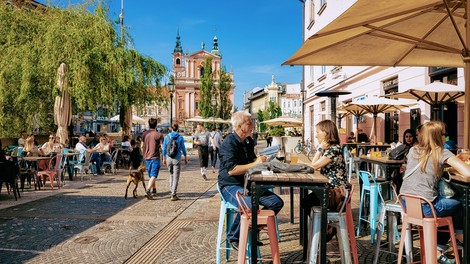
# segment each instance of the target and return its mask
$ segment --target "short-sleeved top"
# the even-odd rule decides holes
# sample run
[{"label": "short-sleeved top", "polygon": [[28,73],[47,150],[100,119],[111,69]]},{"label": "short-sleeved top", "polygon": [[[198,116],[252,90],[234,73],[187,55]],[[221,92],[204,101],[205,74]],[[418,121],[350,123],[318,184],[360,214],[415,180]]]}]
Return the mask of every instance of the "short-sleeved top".
[{"label": "short-sleeved top", "polygon": [[205,131],[204,131],[200,133],[196,133],[194,136],[194,138],[200,142],[199,145],[202,146],[208,146],[209,144],[209,136],[210,136],[209,132]]},{"label": "short-sleeved top", "polygon": [[160,159],[160,147],[163,142],[164,138],[164,136],[159,132],[153,129],[144,132],[142,136],[142,139],[144,143],[143,149],[143,153],[142,153],[144,160],[156,159]]},{"label": "short-sleeved top", "polygon": [[455,155],[447,149],[443,149],[443,154],[439,162],[439,166],[441,169],[440,175],[436,176],[434,172],[434,167],[431,157],[426,164],[424,173],[419,168],[409,176],[405,178],[408,173],[416,167],[419,162],[419,155],[418,151],[416,147],[412,147],[409,151],[407,157],[407,168],[405,172],[403,181],[402,185],[400,189],[400,193],[404,193],[422,196],[432,202],[438,196],[437,189],[436,185],[438,180],[442,173],[443,163],[449,158]]},{"label": "short-sleeved top", "polygon": [[256,160],[256,155],[254,151],[254,141],[248,136],[243,142],[240,138],[236,133],[231,133],[224,139],[219,149],[219,161],[220,159],[218,182],[220,188],[227,186],[244,186],[244,174],[240,175],[235,175],[231,176],[228,172],[232,170],[235,166],[240,165],[244,165],[252,162]]},{"label": "short-sleeved top", "polygon": [[347,183],[347,174],[345,161],[342,152],[340,145],[336,144],[337,145],[332,145],[328,148],[324,150],[323,156],[333,160],[325,166],[320,169],[320,173],[328,178],[329,182],[328,183],[330,187],[334,187],[343,185]]}]

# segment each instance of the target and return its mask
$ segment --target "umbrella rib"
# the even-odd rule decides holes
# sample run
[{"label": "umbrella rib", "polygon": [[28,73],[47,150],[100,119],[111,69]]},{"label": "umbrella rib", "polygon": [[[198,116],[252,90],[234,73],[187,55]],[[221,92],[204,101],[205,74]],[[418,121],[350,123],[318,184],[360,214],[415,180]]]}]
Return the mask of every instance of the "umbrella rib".
[{"label": "umbrella rib", "polygon": [[346,26],[336,29],[325,32],[321,32],[313,35],[308,39],[313,39],[337,33],[348,30],[354,28],[366,25],[373,23],[382,21],[401,16],[408,14],[411,14],[420,11],[427,11],[436,9],[436,5],[432,4],[431,4],[423,6],[403,11],[391,14],[366,21],[360,22],[350,25]]},{"label": "umbrella rib", "polygon": [[464,52],[467,53],[467,49],[468,50],[464,40],[463,37],[458,29],[458,27],[452,14],[456,9],[458,7],[462,4],[461,3],[457,3],[453,10],[451,12],[449,6],[446,0],[443,0],[444,5],[452,23],[455,30],[463,47],[465,48]]},{"label": "umbrella rib", "polygon": [[[403,38],[411,40],[417,43],[423,43],[431,46],[440,48],[444,50],[454,51],[454,53],[460,53],[462,52],[458,49],[454,48],[434,42],[429,41],[421,38],[419,38],[404,34],[398,32],[385,29],[371,25],[365,25],[363,26],[372,29],[392,35],[398,36]],[[396,39],[399,40],[399,39],[400,38]]]}]

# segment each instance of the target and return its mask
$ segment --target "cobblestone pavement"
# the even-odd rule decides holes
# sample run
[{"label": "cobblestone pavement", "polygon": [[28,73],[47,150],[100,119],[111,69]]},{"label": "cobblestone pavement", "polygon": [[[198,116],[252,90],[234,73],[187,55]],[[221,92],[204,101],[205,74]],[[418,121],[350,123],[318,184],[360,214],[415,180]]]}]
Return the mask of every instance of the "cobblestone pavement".
[{"label": "cobblestone pavement", "polygon": [[[36,191],[26,188],[17,202],[4,188],[0,196],[0,263],[215,263],[215,249],[220,199],[217,193],[216,185],[217,173],[209,172],[207,182],[200,176],[197,155],[192,154],[189,159],[190,164],[183,165],[178,194],[181,200],[172,202],[168,191],[168,170],[163,166],[157,181],[157,197],[153,200],[148,200],[143,196],[144,192],[141,184],[137,190],[140,197],[124,199],[125,186],[127,171],[121,169],[116,175],[94,176],[83,181],[68,181],[62,189]],[[282,193],[286,205],[278,217],[281,236],[280,248],[282,263],[302,263],[301,247],[298,242],[298,217],[294,224],[290,224],[289,193]],[[371,263],[374,255],[368,236],[358,237],[358,251],[361,263]],[[357,209],[360,195],[356,191],[353,201],[353,208]],[[261,255],[269,255],[269,246],[263,246]],[[236,252],[230,258],[228,263],[236,263]],[[386,257],[381,255],[381,263],[391,263]],[[267,237],[262,233],[261,240],[268,245]],[[335,250],[336,246],[333,242],[327,250]],[[329,261],[339,263],[337,257],[331,257]],[[295,208],[298,208],[298,196],[296,195]]]}]

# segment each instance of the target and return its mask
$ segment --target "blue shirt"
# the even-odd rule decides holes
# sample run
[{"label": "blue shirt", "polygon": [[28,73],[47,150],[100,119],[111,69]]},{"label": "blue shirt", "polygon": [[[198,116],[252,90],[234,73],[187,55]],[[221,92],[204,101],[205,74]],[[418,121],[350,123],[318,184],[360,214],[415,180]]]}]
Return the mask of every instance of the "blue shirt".
[{"label": "blue shirt", "polygon": [[240,165],[244,165],[256,161],[256,155],[254,151],[254,143],[251,137],[246,138],[243,142],[240,138],[236,133],[231,133],[224,139],[219,149],[219,161],[220,159],[218,182],[220,188],[227,186],[237,185],[238,186],[244,186],[244,174],[240,175],[235,175],[231,176],[228,172],[232,170],[235,166]]},{"label": "blue shirt", "polygon": [[182,152],[184,156],[187,156],[187,152],[184,143],[184,138],[181,136],[180,136],[178,132],[174,131],[172,132],[170,132],[164,139],[162,153],[164,157],[168,157],[167,148],[167,146],[169,142],[169,138],[177,138],[177,142],[178,148],[176,156],[172,159],[180,159],[182,154],[181,154]]}]

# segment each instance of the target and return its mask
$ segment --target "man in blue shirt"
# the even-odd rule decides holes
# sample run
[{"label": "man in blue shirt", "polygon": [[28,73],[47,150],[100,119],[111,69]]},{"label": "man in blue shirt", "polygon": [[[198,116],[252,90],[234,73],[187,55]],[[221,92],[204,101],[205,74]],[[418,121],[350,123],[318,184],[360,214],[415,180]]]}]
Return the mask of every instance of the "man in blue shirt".
[{"label": "man in blue shirt", "polygon": [[[167,166],[170,173],[170,177],[169,179],[170,183],[171,201],[175,201],[180,200],[176,193],[178,185],[181,167],[181,163],[182,155],[184,155],[185,164],[188,164],[187,152],[184,143],[184,138],[178,134],[178,129],[179,127],[177,123],[173,123],[171,126],[172,133],[171,131],[164,139],[163,148],[162,147],[163,164]],[[175,157],[170,157],[170,155],[167,151],[168,147],[168,144],[170,144],[170,139],[174,139],[177,144],[177,151]]]},{"label": "man in blue shirt", "polygon": [[[225,200],[230,203],[236,205],[237,203],[236,195],[237,191],[243,192],[245,180],[244,175],[248,170],[254,166],[267,160],[267,156],[262,156],[256,157],[254,150],[254,142],[251,136],[253,125],[250,114],[240,110],[232,115],[232,124],[234,132],[226,136],[220,147],[219,154],[220,163],[219,168],[218,184],[221,192]],[[284,204],[283,200],[271,191],[267,190],[259,197],[259,202],[265,209],[272,210],[277,214],[282,208]],[[232,226],[227,235],[227,238],[234,249],[238,250],[238,245],[240,229],[240,215],[238,214],[235,219]],[[251,196],[245,196],[248,205],[251,206]]]}]

